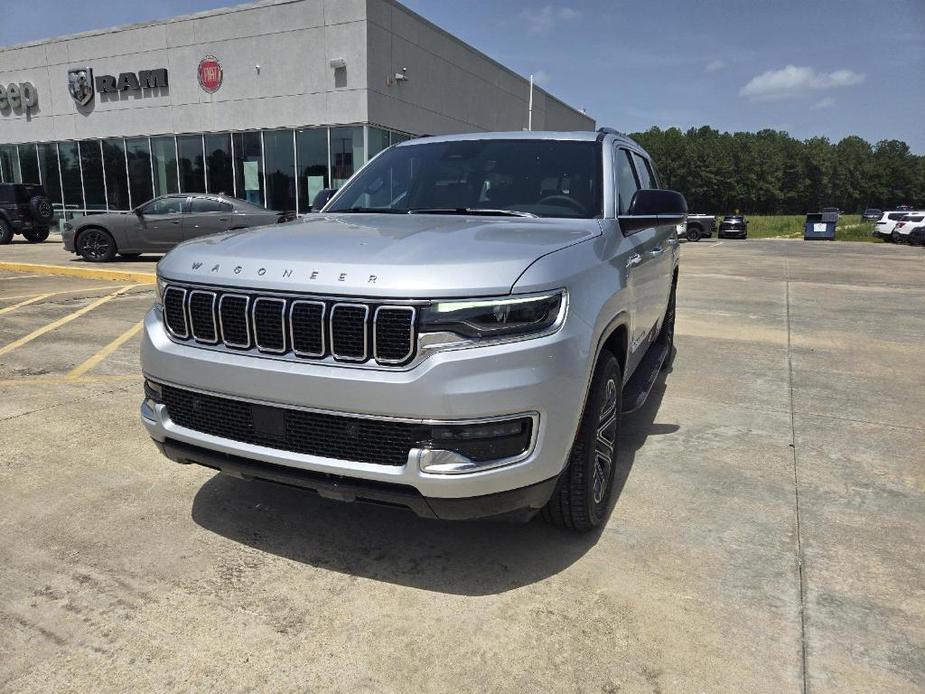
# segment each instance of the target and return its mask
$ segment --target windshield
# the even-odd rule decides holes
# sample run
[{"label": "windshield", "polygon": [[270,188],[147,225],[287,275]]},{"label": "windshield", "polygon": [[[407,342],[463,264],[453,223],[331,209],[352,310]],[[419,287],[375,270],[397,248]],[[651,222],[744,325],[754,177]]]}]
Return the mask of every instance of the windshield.
[{"label": "windshield", "polygon": [[464,140],[405,145],[389,149],[378,157],[341,191],[326,212],[432,213],[441,214],[517,214],[527,216],[585,218],[600,217],[602,212],[600,156],[598,143],[587,141],[505,140]]}]

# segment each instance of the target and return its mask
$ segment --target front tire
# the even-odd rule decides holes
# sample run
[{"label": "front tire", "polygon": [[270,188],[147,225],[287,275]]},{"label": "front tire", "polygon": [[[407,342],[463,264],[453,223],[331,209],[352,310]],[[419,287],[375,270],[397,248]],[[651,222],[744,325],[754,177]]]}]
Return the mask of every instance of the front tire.
[{"label": "front tire", "polygon": [[10,225],[4,220],[0,218],[0,245],[6,245],[11,243],[14,234],[12,229]]},{"label": "front tire", "polygon": [[554,493],[541,512],[545,520],[557,526],[581,532],[588,532],[601,525],[606,519],[613,488],[620,414],[622,407],[622,374],[619,363],[612,353],[604,350],[598,358],[581,421],[565,470],[561,473]]},{"label": "front tire", "polygon": [[117,251],[116,245],[111,235],[103,229],[97,228],[90,228],[80,233],[76,241],[77,252],[88,262],[108,262],[116,255]]}]

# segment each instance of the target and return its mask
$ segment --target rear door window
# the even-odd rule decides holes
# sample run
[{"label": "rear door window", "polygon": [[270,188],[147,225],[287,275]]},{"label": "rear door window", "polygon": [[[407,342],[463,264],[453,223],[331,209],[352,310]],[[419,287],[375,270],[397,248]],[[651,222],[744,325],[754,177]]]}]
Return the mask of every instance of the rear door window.
[{"label": "rear door window", "polygon": [[658,187],[656,183],[648,161],[633,151],[632,156],[642,189],[650,189]]},{"label": "rear door window", "polygon": [[182,197],[166,197],[151,201],[142,210],[144,214],[149,215],[179,214],[183,212],[183,208],[186,198]]},{"label": "rear door window", "polygon": [[232,211],[232,205],[218,200],[207,198],[200,198],[196,197],[192,199],[191,208],[191,213],[223,212],[227,213]]},{"label": "rear door window", "polygon": [[892,213],[888,215],[888,219],[894,221],[898,221],[902,219],[906,214],[907,213],[902,212],[900,213]]}]

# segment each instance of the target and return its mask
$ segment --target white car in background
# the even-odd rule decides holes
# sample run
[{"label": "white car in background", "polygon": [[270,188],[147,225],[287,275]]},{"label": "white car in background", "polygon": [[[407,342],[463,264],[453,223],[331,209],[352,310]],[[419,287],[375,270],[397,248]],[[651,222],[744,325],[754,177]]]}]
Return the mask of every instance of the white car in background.
[{"label": "white car in background", "polygon": [[922,224],[925,219],[925,211],[920,211],[906,213],[895,225],[891,233],[893,243],[908,243],[910,238],[911,231]]},{"label": "white car in background", "polygon": [[890,211],[884,211],[879,221],[876,221],[872,235],[885,241],[893,241],[892,233],[897,223],[905,216],[911,214],[916,214],[916,212],[907,210],[903,211],[892,210]]}]

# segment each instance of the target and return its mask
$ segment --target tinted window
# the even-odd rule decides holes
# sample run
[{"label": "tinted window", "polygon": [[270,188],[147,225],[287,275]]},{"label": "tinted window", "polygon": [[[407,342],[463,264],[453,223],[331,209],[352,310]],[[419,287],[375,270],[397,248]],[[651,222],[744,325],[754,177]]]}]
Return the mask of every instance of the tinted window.
[{"label": "tinted window", "polygon": [[236,184],[236,197],[240,198],[257,205],[262,205],[264,198],[263,156],[262,151],[261,137],[259,132],[233,133],[233,144],[235,164]]},{"label": "tinted window", "polygon": [[186,199],[182,197],[167,197],[154,200],[145,205],[142,210],[145,215],[177,214],[182,212],[183,205]]},{"label": "tinted window", "polygon": [[198,135],[178,136],[177,141],[180,182],[180,192],[206,192],[202,137]]},{"label": "tinted window", "polygon": [[897,221],[901,220],[905,215],[905,213],[892,213],[888,215],[888,219],[890,220]]},{"label": "tinted window", "polygon": [[24,183],[40,183],[38,162],[35,145],[30,144],[28,145],[18,145],[19,155],[22,178]]},{"label": "tinted window", "polygon": [[648,161],[633,151],[632,155],[637,173],[639,177],[640,185],[642,189],[650,189],[658,187],[656,186]]},{"label": "tinted window", "polygon": [[137,206],[151,199],[153,195],[151,161],[148,142],[148,138],[138,138],[125,140],[129,180],[131,204]]},{"label": "tinted window", "polygon": [[151,150],[153,163],[155,194],[159,195],[179,192],[176,146],[175,139],[171,136],[166,137],[151,138]]},{"label": "tinted window", "polygon": [[630,155],[628,151],[623,149],[618,149],[616,158],[617,180],[618,187],[619,207],[621,215],[627,211],[635,193],[639,188],[630,159]]},{"label": "tinted window", "polygon": [[82,209],[84,206],[84,202],[81,181],[80,167],[78,147],[76,142],[61,142],[58,147],[64,196],[64,202],[67,207]]},{"label": "tinted window", "polygon": [[302,130],[297,132],[297,152],[299,196],[299,212],[308,212],[318,192],[323,189],[329,187],[328,170],[328,151],[327,130],[322,128]]},{"label": "tinted window", "polygon": [[907,214],[903,221],[912,222],[922,222],[925,216],[921,215],[912,216]]},{"label": "tinted window", "polygon": [[208,192],[233,194],[234,190],[231,151],[231,136],[227,133],[205,135],[205,144]]},{"label": "tinted window", "polygon": [[331,211],[372,208],[392,211],[488,209],[526,212],[545,217],[592,218],[601,214],[599,175],[599,146],[593,142],[573,142],[534,140],[462,140],[458,141],[412,144],[387,150],[371,163],[340,195]]},{"label": "tinted window", "polygon": [[102,140],[104,168],[106,179],[109,210],[127,210],[131,207],[128,195],[128,185],[124,144],[123,139]]},{"label": "tinted window", "polygon": [[208,198],[193,198],[190,211],[193,213],[218,212],[231,212],[233,208],[231,204]]},{"label": "tinted window", "polygon": [[289,130],[264,132],[264,157],[266,168],[267,204],[269,208],[281,210],[295,210],[295,168],[293,131]]},{"label": "tinted window", "polygon": [[106,188],[104,184],[103,161],[100,142],[96,140],[85,140],[78,143],[83,176],[82,178],[86,209],[102,211],[107,209],[106,194]]}]

